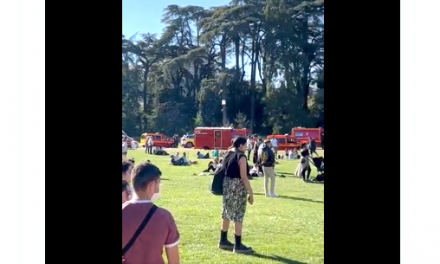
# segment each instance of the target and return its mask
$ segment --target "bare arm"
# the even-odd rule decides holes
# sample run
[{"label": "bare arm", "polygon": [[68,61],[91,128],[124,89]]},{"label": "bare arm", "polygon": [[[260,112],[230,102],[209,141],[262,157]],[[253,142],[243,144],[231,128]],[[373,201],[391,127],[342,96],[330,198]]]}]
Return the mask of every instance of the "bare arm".
[{"label": "bare arm", "polygon": [[176,245],[172,247],[167,247],[166,249],[166,253],[168,261],[168,264],[179,264],[179,254],[178,245]]},{"label": "bare arm", "polygon": [[238,163],[239,163],[240,175],[241,179],[245,186],[248,193],[249,194],[253,194],[253,191],[248,179],[248,172],[247,163],[245,157],[241,157]]}]

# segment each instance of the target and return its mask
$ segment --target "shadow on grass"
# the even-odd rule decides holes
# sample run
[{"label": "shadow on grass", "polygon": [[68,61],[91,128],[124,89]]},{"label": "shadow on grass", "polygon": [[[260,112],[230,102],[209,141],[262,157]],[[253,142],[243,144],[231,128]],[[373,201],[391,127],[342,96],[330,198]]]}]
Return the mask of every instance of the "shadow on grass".
[{"label": "shadow on grass", "polygon": [[297,176],[293,173],[283,172],[278,172],[277,170],[277,174],[285,175],[292,176]]},{"label": "shadow on grass", "polygon": [[262,259],[276,261],[280,263],[289,264],[306,264],[308,263],[301,262],[275,255],[263,255],[258,253],[254,253],[249,255],[250,256],[256,257]]},{"label": "shadow on grass", "polygon": [[[289,199],[293,200],[309,202],[318,203],[324,203],[324,201],[310,199],[298,197],[294,197],[290,196],[279,195],[278,198],[283,199]],[[253,193],[256,195],[266,195],[263,193]]]}]

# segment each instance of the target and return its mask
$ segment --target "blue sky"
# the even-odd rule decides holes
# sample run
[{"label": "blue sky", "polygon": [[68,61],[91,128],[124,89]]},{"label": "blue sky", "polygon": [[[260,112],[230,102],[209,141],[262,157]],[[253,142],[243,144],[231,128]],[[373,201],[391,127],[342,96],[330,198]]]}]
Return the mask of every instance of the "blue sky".
[{"label": "blue sky", "polygon": [[199,0],[172,0],[174,1],[166,0],[123,0],[122,5],[122,34],[129,38],[137,32],[142,33],[150,32],[151,33],[161,34],[164,27],[164,25],[160,22],[162,17],[163,11],[169,4],[174,4],[182,6],[193,5],[208,8],[212,6],[219,6],[228,4],[231,0],[217,0],[213,1]]}]

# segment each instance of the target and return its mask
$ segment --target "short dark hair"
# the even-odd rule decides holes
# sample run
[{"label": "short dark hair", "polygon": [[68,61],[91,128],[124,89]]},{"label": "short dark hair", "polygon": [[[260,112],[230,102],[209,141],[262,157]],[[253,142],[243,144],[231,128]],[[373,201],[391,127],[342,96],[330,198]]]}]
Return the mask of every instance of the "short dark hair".
[{"label": "short dark hair", "polygon": [[129,186],[127,181],[126,180],[122,180],[122,192],[126,191],[128,187]]},{"label": "short dark hair", "polygon": [[246,144],[247,140],[245,137],[239,136],[235,138],[234,137],[232,144],[233,147],[236,148],[240,147],[242,145]]},{"label": "short dark hair", "polygon": [[132,179],[133,187],[135,191],[141,191],[145,189],[147,185],[151,182],[157,181],[160,177],[162,174],[159,168],[156,166],[148,162],[143,162],[139,164],[133,169]]},{"label": "short dark hair", "polygon": [[122,173],[123,173],[127,172],[129,168],[133,166],[132,162],[128,160],[122,160]]}]

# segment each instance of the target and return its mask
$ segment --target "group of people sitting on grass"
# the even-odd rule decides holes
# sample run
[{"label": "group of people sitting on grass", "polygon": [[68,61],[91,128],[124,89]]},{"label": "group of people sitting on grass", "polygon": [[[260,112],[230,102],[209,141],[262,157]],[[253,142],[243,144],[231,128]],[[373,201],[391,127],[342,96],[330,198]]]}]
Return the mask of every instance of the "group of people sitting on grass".
[{"label": "group of people sitting on grass", "polygon": [[169,155],[162,147],[158,146],[159,147],[153,147],[152,152],[152,154],[157,155],[167,156]]},{"label": "group of people sitting on grass", "polygon": [[179,153],[178,151],[175,155],[171,155],[170,158],[170,165],[177,166],[188,166],[193,164],[197,164],[197,161],[192,161],[187,158],[187,156],[186,152],[183,152],[182,156],[179,155]]}]

